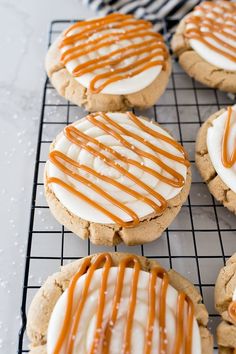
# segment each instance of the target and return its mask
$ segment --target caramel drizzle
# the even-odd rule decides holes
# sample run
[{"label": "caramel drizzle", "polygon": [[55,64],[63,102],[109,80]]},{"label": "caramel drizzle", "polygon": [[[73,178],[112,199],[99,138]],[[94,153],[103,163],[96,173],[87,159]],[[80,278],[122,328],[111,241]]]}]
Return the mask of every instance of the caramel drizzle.
[{"label": "caramel drizzle", "polygon": [[[234,62],[236,62],[236,57],[235,53],[236,47],[227,43],[218,36],[222,35],[226,38],[236,41],[236,35],[227,32],[226,29],[232,30],[236,33],[236,19],[232,17],[236,15],[236,6],[233,4],[227,8],[218,4],[208,2],[204,2],[203,4],[196,7],[195,9],[203,12],[205,16],[198,16],[194,14],[187,19],[186,22],[188,24],[194,25],[194,27],[185,30],[185,36],[190,39],[194,39],[201,42],[214,51]],[[207,38],[213,39],[217,43],[224,48],[219,48],[215,45],[207,41]],[[214,18],[205,17],[209,12],[214,14]],[[220,12],[214,11],[217,9],[223,10],[223,14],[218,13]],[[223,23],[229,21],[233,24],[232,25]],[[207,31],[201,29],[201,27],[207,28]],[[218,22],[219,18],[220,19],[225,22]],[[210,8],[210,9],[204,6],[207,4]],[[231,51],[230,54],[227,50]]]},{"label": "caramel drizzle", "polygon": [[232,156],[229,156],[228,151],[228,144],[230,132],[230,125],[232,114],[232,107],[229,106],[227,109],[228,113],[226,123],[225,125],[223,138],[222,143],[222,155],[221,157],[222,163],[226,168],[230,168],[235,164],[236,160],[236,143],[235,141],[234,149],[231,155]]},{"label": "caramel drizzle", "polygon": [[[231,318],[235,323],[236,321],[236,301],[232,301],[229,306],[228,309],[228,313]],[[234,354],[236,354],[236,348],[234,348]]]},{"label": "caramel drizzle", "polygon": [[[139,259],[135,256],[127,256],[120,261],[118,267],[118,271],[111,313],[105,324],[104,313],[109,272],[112,266],[112,259],[109,253],[105,253],[97,256],[93,264],[88,258],[84,260],[79,270],[72,279],[69,285],[68,290],[66,312],[62,326],[53,354],[59,354],[64,346],[67,354],[73,354],[75,340],[81,320],[81,317],[86,301],[93,275],[96,270],[102,267],[101,285],[98,300],[96,326],[92,344],[88,354],[97,354],[99,346],[104,354],[109,354],[109,349],[112,332],[117,319],[122,293],[126,267],[134,267],[130,290],[129,305],[127,312],[127,319],[124,331],[122,354],[127,354],[131,353],[131,336],[136,305],[138,283],[141,266]],[[167,272],[163,268],[155,267],[150,271],[149,284],[148,313],[148,317],[146,327],[146,336],[144,354],[150,354],[152,346],[153,328],[157,312],[160,330],[160,342],[159,353],[165,353],[167,349],[166,320],[166,312],[167,290],[170,283]],[[176,318],[176,333],[174,341],[173,354],[190,354],[192,351],[192,345],[194,314],[194,305],[184,292],[179,292],[177,301]],[[76,285],[80,277],[86,274],[83,290],[79,299],[75,299],[75,291]],[[161,288],[159,298],[157,298],[156,289],[157,281],[161,281]],[[187,304],[187,312],[186,325],[184,325],[185,307]]]},{"label": "caramel drizzle", "polygon": [[229,315],[234,322],[236,322],[236,301],[232,301],[229,306],[228,309],[228,311]]},{"label": "caramel drizzle", "polygon": [[[63,48],[69,45],[73,47],[65,50],[61,55],[61,60],[64,65],[73,60],[78,59],[99,49],[113,45],[120,41],[139,39],[144,39],[138,43],[133,43],[119,49],[110,51],[107,55],[102,55],[95,59],[88,60],[76,66],[72,73],[74,77],[79,77],[87,73],[95,73],[95,77],[91,80],[89,88],[92,93],[99,93],[108,85],[117,81],[132,77],[152,67],[160,65],[165,70],[168,53],[161,35],[152,31],[152,26],[150,22],[143,20],[137,20],[131,15],[113,14],[100,19],[79,22],[71,26],[65,33],[59,47]],[[125,66],[121,66],[125,59],[131,58],[137,56],[142,56],[133,63]],[[89,37],[95,33],[101,33],[98,38],[89,41]],[[108,33],[102,33],[106,30],[111,28],[115,31]],[[103,74],[96,74],[97,69],[103,69]],[[80,32],[73,34],[75,30],[80,30]],[[82,43],[79,41],[87,41]]]},{"label": "caramel drizzle", "polygon": [[[74,125],[70,125],[65,128],[64,133],[68,140],[79,147],[85,150],[90,154],[101,159],[109,166],[118,171],[155,198],[157,202],[128,187],[112,178],[103,175],[92,168],[77,162],[58,150],[53,150],[49,155],[49,160],[62,172],[93,190],[129,215],[132,221],[126,222],[95,201],[91,199],[81,192],[69,184],[56,177],[48,177],[47,182],[57,184],[64,188],[77,197],[83,200],[97,209],[117,224],[123,227],[131,227],[135,226],[140,222],[139,218],[135,212],[105,191],[87,178],[76,172],[76,169],[87,172],[89,174],[114,186],[120,190],[149,205],[155,213],[160,214],[167,208],[167,200],[152,188],[121,166],[116,159],[134,166],[152,175],[161,181],[176,188],[182,188],[185,182],[184,177],[170,167],[158,157],[135,146],[129,143],[123,136],[124,135],[131,137],[166,158],[189,167],[190,165],[183,147],[177,142],[165,135],[155,131],[144,124],[132,113],[128,112],[127,115],[138,127],[153,137],[162,141],[172,146],[184,156],[182,157],[177,156],[152,144],[136,134],[126,129],[103,113],[98,114],[106,123],[96,119],[96,114],[91,114],[86,117],[91,123],[113,137],[124,146],[138,155],[149,159],[162,168],[166,175],[164,175],[145,165],[131,158],[127,158],[110,147],[105,145],[94,138],[78,130]],[[102,152],[108,152],[112,157],[109,157]],[[97,149],[92,146],[96,145]]]}]

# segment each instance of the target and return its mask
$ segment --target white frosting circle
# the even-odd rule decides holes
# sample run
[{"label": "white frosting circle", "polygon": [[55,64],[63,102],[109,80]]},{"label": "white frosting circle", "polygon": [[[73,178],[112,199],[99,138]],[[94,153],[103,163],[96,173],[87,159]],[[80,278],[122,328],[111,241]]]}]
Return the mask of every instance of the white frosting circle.
[{"label": "white frosting circle", "polygon": [[[227,168],[223,165],[221,157],[222,151],[222,143],[224,132],[224,128],[226,123],[228,112],[226,111],[221,115],[212,121],[212,126],[208,127],[207,134],[207,147],[210,158],[215,170],[224,183],[234,192],[236,193],[236,163],[231,168]],[[236,105],[232,106],[231,125],[230,133],[229,137],[228,152],[229,156],[230,156],[235,146],[236,136]]]},{"label": "white frosting circle", "polygon": [[[56,140],[54,149],[62,152],[71,158],[78,162],[94,169],[98,172],[113,179],[151,199],[158,204],[158,200],[151,194],[137,185],[130,179],[119,172],[112,167],[108,166],[105,162],[72,143],[62,133]],[[140,156],[133,151],[123,146],[123,144],[84,118],[74,123],[77,129],[83,132],[115,150],[126,157],[130,158],[166,176],[166,172],[161,169],[161,167],[148,158]],[[115,223],[110,218],[97,209],[71,193],[59,185],[51,182],[51,186],[56,196],[65,207],[71,212],[81,218],[87,221],[105,224]],[[47,177],[56,177],[71,185],[91,199],[95,201],[126,222],[131,221],[131,217],[125,212],[105,199],[104,197],[86,186],[65,174],[49,161],[47,164]],[[148,216],[154,212],[153,208],[144,202],[136,199],[132,196],[114,186],[77,168],[76,172],[87,178],[126,206],[130,208],[141,218]],[[176,188],[159,180],[154,176],[135,166],[117,160],[118,163],[140,180],[159,193],[167,200],[173,198],[180,192],[182,188]],[[181,153],[169,144],[148,134],[141,129],[130,119],[126,113],[108,113],[109,118],[118,123],[123,127],[145,139],[152,144],[169,152],[176,156],[183,157]],[[171,167],[186,179],[187,170],[186,166],[175,161],[166,158],[131,137],[121,135],[134,146],[161,158],[161,160]],[[168,133],[158,126],[141,118],[139,118],[143,124],[162,134],[171,138]],[[100,115],[96,114],[96,119],[103,121]],[[109,157],[108,152],[102,151],[101,152]]]},{"label": "white frosting circle", "polygon": [[[232,15],[232,10],[228,8],[228,4],[224,4],[225,8],[223,9],[218,7],[216,8],[203,2],[191,13],[190,18],[193,16],[199,16],[205,19],[213,19],[216,23],[234,26],[235,28],[234,30],[230,29],[225,29],[226,32],[235,36],[236,26],[227,15],[231,14],[236,22],[236,6],[233,14]],[[192,49],[207,62],[219,68],[223,69],[227,71],[236,71],[236,62],[228,58],[207,46],[207,45],[196,39],[189,38],[189,43]],[[224,43],[228,44],[234,47],[234,49],[227,48],[213,39],[208,37],[204,38],[208,43],[234,56],[236,52],[236,40],[229,38],[225,37],[225,35],[214,30],[210,30],[215,36],[224,41]],[[200,27],[189,22],[186,26],[186,31],[192,28],[197,28],[204,32],[209,32],[209,30],[203,23]],[[207,9],[207,14],[201,10],[202,8]],[[216,14],[218,13],[223,16],[223,19]],[[213,12],[213,8],[215,12],[217,13]]]},{"label": "white frosting circle", "polygon": [[[150,85],[158,76],[162,70],[162,65],[156,65],[132,77],[126,78],[109,84],[102,89],[100,93],[107,94],[119,95],[126,94],[131,94],[139,91]],[[155,31],[149,28],[146,36],[127,39],[123,40],[119,40],[114,44],[100,48],[78,58],[72,60],[65,64],[68,71],[72,74],[73,70],[79,65],[95,58],[98,58],[111,52],[123,48],[128,47],[129,45],[141,43],[152,38],[148,33]],[[124,30],[135,28],[135,24],[140,20],[134,19],[134,24],[125,27],[121,29],[116,28],[115,24],[112,28],[105,29],[97,33],[92,34],[88,39],[84,39],[74,43],[82,48],[86,48],[90,41],[95,40],[105,34],[110,33],[109,40],[116,38],[111,34],[114,32],[119,32],[124,33]],[[87,73],[81,76],[74,77],[82,86],[89,88],[91,80],[98,74],[101,74],[107,71],[107,67],[105,68],[99,68],[91,73]],[[126,59],[125,59],[119,64],[114,68],[118,68],[130,65],[143,58],[147,55],[140,54]],[[75,45],[65,45],[60,50],[62,54],[67,50],[73,47]],[[157,54],[151,61],[164,59],[163,55]],[[80,28],[69,31],[68,35],[72,35],[80,32]],[[152,54],[154,50],[150,50],[147,54]],[[100,80],[97,84],[101,84],[105,80]],[[116,54],[113,59],[118,57]]]},{"label": "white frosting circle", "polygon": [[[102,269],[97,269],[94,273],[90,286],[89,291],[81,316],[75,341],[74,354],[78,353],[83,354],[88,353],[92,343],[95,328],[97,309],[97,304],[101,281]],[[144,350],[148,312],[149,273],[140,270],[137,291],[136,304],[133,323],[131,341],[131,350],[130,354],[143,354]],[[110,354],[118,354],[122,353],[124,331],[127,321],[127,311],[129,307],[129,299],[133,273],[133,268],[126,268],[125,273],[121,301],[118,312],[117,320],[113,328],[109,351]],[[47,336],[47,353],[52,354],[63,322],[67,301],[67,297],[68,291],[66,290],[58,300],[54,308],[50,319]],[[167,354],[173,354],[174,341],[176,331],[175,324],[178,292],[170,284],[167,289],[166,316]],[[112,304],[114,296],[114,292],[118,271],[118,267],[112,267],[109,272],[104,313],[103,318],[103,326],[108,320],[111,313]],[[193,326],[192,349],[191,354],[201,354],[201,341],[198,324],[194,316]],[[157,313],[155,317],[151,354],[156,353],[159,345],[158,305],[156,308]],[[81,295],[86,275],[85,273],[78,281],[75,290],[74,299],[78,299]],[[156,288],[156,298],[159,299],[161,279],[158,278]],[[65,345],[63,349],[60,354],[66,354]],[[187,317],[187,306],[184,315],[185,321]],[[74,312],[76,305],[74,300]],[[101,354],[100,349],[97,354]]]}]

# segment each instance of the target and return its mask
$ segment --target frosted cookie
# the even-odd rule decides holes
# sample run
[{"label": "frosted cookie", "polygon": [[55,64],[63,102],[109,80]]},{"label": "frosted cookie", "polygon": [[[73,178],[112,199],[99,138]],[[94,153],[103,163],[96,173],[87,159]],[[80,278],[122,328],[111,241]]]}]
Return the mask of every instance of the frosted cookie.
[{"label": "frosted cookie", "polygon": [[196,164],[203,179],[206,183],[210,191],[216,199],[232,212],[236,213],[236,147],[235,143],[236,137],[236,106],[232,106],[221,110],[212,115],[201,127],[199,130],[196,142]]},{"label": "frosted cookie", "polygon": [[200,295],[191,283],[173,270],[166,271],[155,261],[136,255],[120,253],[102,253],[84,258],[62,267],[61,271],[49,277],[34,298],[28,311],[27,331],[31,344],[31,354],[39,353],[56,354],[78,353],[83,354],[92,353],[123,354],[152,354],[156,353],[177,354],[183,353],[194,354],[212,354],[212,337],[207,328],[208,314]]},{"label": "frosted cookie", "polygon": [[215,287],[215,302],[216,308],[222,317],[222,321],[217,329],[217,338],[220,349],[219,348],[219,353],[222,354],[226,353],[227,354],[236,354],[236,253],[226,262],[226,266],[220,271]]},{"label": "frosted cookie", "polygon": [[152,122],[136,116],[130,112],[125,113],[93,113],[67,127],[56,138],[52,144],[48,162],[45,169],[45,194],[49,207],[57,220],[83,239],[90,238],[94,244],[114,245],[122,242],[131,245],[149,242],[159,237],[177,215],[189,192],[191,181],[190,165],[183,147],[158,125]]},{"label": "frosted cookie", "polygon": [[199,5],[188,15],[181,21],[172,40],[171,45],[173,52],[179,57],[179,63],[188,74],[195,79],[208,86],[232,93],[236,93],[236,4],[228,1],[218,1],[214,2],[206,1]]},{"label": "frosted cookie", "polygon": [[98,111],[123,111],[133,107],[145,108],[153,105],[162,94],[166,88],[171,70],[170,57],[162,36],[155,32],[150,22],[134,18],[132,15],[116,14],[111,14],[105,17],[75,23],[62,33],[59,37],[50,47],[46,57],[46,69],[52,84],[62,96],[77,105],[82,106],[89,112]]}]

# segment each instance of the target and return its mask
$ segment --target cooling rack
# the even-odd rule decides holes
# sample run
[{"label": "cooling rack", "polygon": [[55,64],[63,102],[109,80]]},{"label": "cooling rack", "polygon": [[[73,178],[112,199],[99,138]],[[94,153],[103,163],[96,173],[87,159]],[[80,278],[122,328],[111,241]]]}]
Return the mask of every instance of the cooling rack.
[{"label": "cooling rack", "polygon": [[[174,221],[159,240],[145,245],[130,247],[119,245],[113,248],[114,251],[133,252],[157,260],[165,267],[172,267],[190,280],[199,290],[208,309],[210,316],[209,326],[213,333],[220,318],[215,311],[213,297],[215,280],[219,270],[236,249],[236,217],[215,201],[202,181],[195,166],[194,157],[194,147],[196,134],[201,124],[213,113],[223,107],[232,104],[232,100],[224,93],[204,87],[187,76],[181,69],[177,63],[173,61],[173,69],[167,90],[155,106],[141,113],[158,122],[169,130],[184,146],[189,154],[192,165],[192,185],[189,197]],[[21,309],[22,325],[19,332],[18,353],[29,353],[27,337],[25,332],[28,307],[34,295],[47,276],[57,271],[62,265],[95,252],[107,251],[113,249],[93,245],[89,241],[84,241],[77,237],[56,222],[50,212],[43,195],[43,171],[51,141],[66,125],[86,115],[85,111],[61,98],[47,79],[44,87],[36,156],[30,220]],[[73,21],[57,20],[51,23],[49,34],[49,44],[57,37],[59,33]],[[167,20],[161,22],[165,37],[170,38],[169,30],[177,23]],[[142,112],[135,110],[136,115]]]}]

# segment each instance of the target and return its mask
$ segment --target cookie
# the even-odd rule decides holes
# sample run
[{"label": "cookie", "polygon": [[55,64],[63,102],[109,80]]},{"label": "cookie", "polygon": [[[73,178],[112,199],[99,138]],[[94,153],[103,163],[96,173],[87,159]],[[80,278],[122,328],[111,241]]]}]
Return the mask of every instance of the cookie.
[{"label": "cookie", "polygon": [[227,92],[236,93],[236,38],[235,34],[236,28],[236,3],[225,1],[219,1],[213,2],[205,1],[199,5],[179,23],[171,42],[171,47],[173,51],[177,56],[180,64],[187,73],[196,80],[209,87],[216,88]]},{"label": "cookie", "polygon": [[222,317],[222,321],[217,329],[217,338],[220,349],[219,348],[219,353],[223,354],[226,353],[230,353],[234,354],[236,351],[236,252],[226,263],[226,265],[220,272],[216,282],[215,289],[215,305],[217,310]]},{"label": "cookie", "polygon": [[144,20],[136,19],[131,15],[117,14],[111,14],[105,17],[78,22],[72,25],[58,37],[48,50],[45,64],[47,73],[53,86],[55,87],[59,94],[76,105],[84,107],[88,112],[103,111],[124,111],[133,107],[146,108],[155,104],[166,88],[171,70],[171,64],[170,57],[162,36],[155,32],[150,22]]},{"label": "cookie", "polygon": [[123,242],[128,245],[133,245],[149,242],[159,237],[177,215],[189,192],[191,181],[190,165],[183,147],[178,143],[164,130],[157,124],[143,118],[138,117],[130,112],[125,113],[93,113],[65,128],[52,143],[48,161],[45,168],[45,195],[51,211],[57,220],[83,239],[90,238],[91,242],[110,246]]},{"label": "cookie", "polygon": [[236,190],[235,186],[236,174],[236,153],[233,152],[235,148],[236,128],[236,106],[232,106],[227,109],[223,109],[217,112],[207,119],[205,123],[200,128],[197,136],[196,145],[196,164],[203,179],[213,196],[228,209],[232,212],[236,214]]},{"label": "cookie", "polygon": [[[207,328],[208,314],[200,295],[193,285],[179,274],[173,270],[166,271],[155,261],[136,255],[120,253],[102,253],[84,258],[62,267],[61,271],[49,277],[33,299],[28,312],[27,331],[30,340],[31,354],[40,353],[66,353],[71,352],[82,353],[128,353],[132,354],[155,353],[157,349],[168,354],[177,353],[182,353],[184,346],[187,353],[212,354],[212,337]],[[182,322],[186,323],[185,329]]]}]

